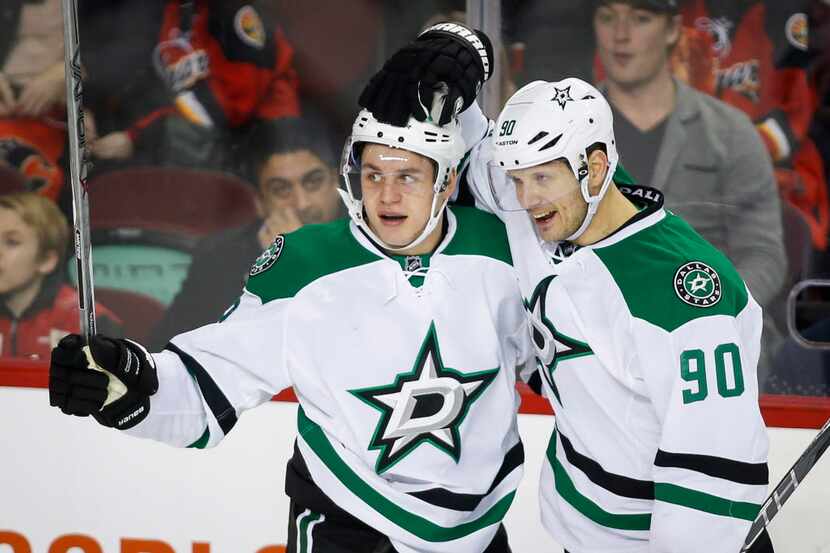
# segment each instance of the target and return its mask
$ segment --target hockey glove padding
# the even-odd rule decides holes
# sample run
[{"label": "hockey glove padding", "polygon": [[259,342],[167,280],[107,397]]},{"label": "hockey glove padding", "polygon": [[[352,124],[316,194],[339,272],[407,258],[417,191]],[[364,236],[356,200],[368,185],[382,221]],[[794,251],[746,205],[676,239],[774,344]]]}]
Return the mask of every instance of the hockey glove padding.
[{"label": "hockey glove padding", "polygon": [[493,69],[493,50],[490,40],[483,32],[453,23],[441,23],[426,29],[416,40],[405,46],[390,57],[379,72],[373,76],[362,92],[358,104],[369,110],[380,121],[403,127],[411,115],[420,121],[425,120],[432,106],[434,92],[444,84],[448,87],[448,94],[442,108],[438,124],[444,125],[474,102],[483,83],[491,76]]},{"label": "hockey glove padding", "polygon": [[50,405],[60,408],[66,414],[81,416],[91,415],[102,425],[123,430],[135,426],[148,415],[150,407],[150,397],[158,390],[158,379],[154,361],[149,353],[140,345],[129,340],[108,338],[99,334],[91,338],[89,346],[84,346],[80,335],[72,334],[62,339],[52,351],[49,378]]}]

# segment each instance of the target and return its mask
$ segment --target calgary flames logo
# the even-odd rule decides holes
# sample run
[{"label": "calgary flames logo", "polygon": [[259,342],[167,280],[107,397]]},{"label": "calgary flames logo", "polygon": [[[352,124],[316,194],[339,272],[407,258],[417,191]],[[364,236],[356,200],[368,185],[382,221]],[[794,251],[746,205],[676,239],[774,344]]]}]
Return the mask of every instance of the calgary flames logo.
[{"label": "calgary flames logo", "polygon": [[60,185],[62,178],[60,172],[56,166],[51,163],[34,147],[15,138],[0,139],[0,165],[5,165],[19,171],[26,182],[26,189],[39,192],[44,191],[51,186]]},{"label": "calgary flames logo", "polygon": [[808,48],[808,23],[807,16],[803,13],[795,13],[787,20],[785,28],[786,36],[791,45],[805,52]]},{"label": "calgary flames logo", "polygon": [[263,23],[257,12],[251,6],[247,5],[241,8],[236,14],[234,23],[236,32],[242,41],[249,45],[259,49],[264,47],[266,35]]}]

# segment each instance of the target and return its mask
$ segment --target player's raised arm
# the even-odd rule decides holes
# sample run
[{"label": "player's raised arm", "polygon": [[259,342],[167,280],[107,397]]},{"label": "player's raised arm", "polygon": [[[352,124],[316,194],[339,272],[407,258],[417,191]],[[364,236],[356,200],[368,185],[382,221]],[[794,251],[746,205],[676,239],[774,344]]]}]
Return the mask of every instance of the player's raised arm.
[{"label": "player's raised arm", "polygon": [[[403,126],[410,116],[422,120],[427,117],[427,112],[443,126],[457,114],[465,143],[468,149],[464,165],[467,171],[459,186],[459,195],[470,194],[475,200],[476,206],[487,211],[499,213],[487,181],[487,165],[491,158],[489,135],[492,124],[477,105],[476,98],[482,86],[492,74],[494,59],[491,42],[483,32],[455,23],[440,23],[428,28],[413,41],[394,53],[365,87],[359,99],[360,105],[371,111],[378,120]],[[443,89],[445,96],[436,109],[431,110],[435,92]]]}]

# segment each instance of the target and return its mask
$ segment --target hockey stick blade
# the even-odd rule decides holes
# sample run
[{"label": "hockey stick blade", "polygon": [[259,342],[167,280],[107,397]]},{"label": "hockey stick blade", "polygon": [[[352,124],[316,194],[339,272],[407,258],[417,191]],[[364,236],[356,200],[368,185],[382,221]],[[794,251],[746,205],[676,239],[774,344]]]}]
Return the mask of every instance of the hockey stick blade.
[{"label": "hockey stick blade", "polygon": [[815,437],[791,468],[780,481],[764,503],[758,515],[753,522],[740,553],[748,552],[757,539],[793,493],[830,445],[830,420],[829,418]]}]

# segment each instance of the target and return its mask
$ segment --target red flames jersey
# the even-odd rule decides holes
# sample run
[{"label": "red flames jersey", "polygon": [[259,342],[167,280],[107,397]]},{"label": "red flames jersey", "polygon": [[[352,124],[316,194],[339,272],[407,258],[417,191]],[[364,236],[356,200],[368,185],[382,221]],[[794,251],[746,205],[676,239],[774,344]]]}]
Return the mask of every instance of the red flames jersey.
[{"label": "red flames jersey", "polygon": [[52,199],[57,202],[64,182],[64,177],[61,162],[66,142],[66,125],[60,118],[66,116],[60,111],[45,118],[10,118],[0,119],[0,165],[5,165],[20,172],[26,181],[27,188]]},{"label": "red flames jersey", "polygon": [[822,160],[807,134],[810,123],[817,106],[817,97],[808,79],[808,17],[797,1],[764,0],[729,2],[711,0],[687,0],[682,8],[683,23],[687,33],[707,33],[710,39],[710,47],[697,52],[697,56],[707,58],[711,67],[711,74],[688,71],[690,84],[745,112],[755,123],[776,167],[776,174],[783,197],[802,211],[812,228],[814,245],[821,248],[826,247],[828,224],[828,201]]},{"label": "red flames jersey", "polygon": [[266,119],[299,115],[298,81],[292,62],[293,50],[280,29],[270,25],[260,10],[251,4],[197,0],[189,13],[178,0],[169,0],[166,5],[158,43],[152,56],[157,72],[167,86],[175,106],[161,107],[142,120],[132,131],[136,132],[157,118],[174,112],[201,126],[224,128],[236,128],[257,118]]}]

